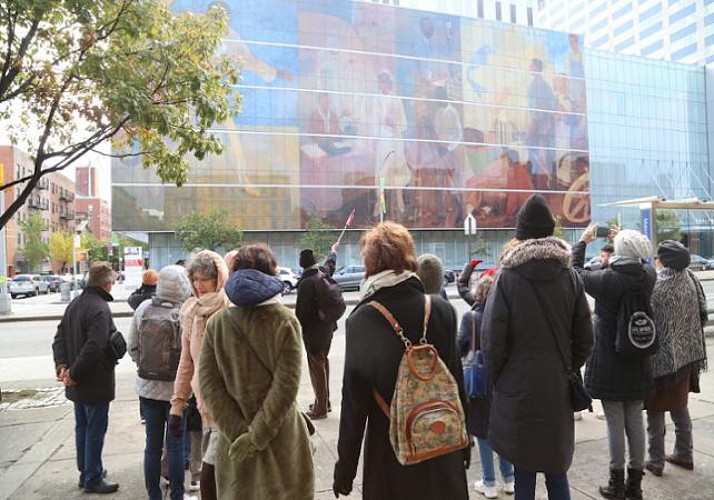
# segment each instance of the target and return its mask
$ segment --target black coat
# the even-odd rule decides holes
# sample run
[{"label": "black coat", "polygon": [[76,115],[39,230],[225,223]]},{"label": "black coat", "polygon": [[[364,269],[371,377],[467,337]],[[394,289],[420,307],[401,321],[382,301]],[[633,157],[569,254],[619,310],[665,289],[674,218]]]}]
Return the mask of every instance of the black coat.
[{"label": "black coat", "polygon": [[130,306],[135,311],[139,305],[146,300],[150,299],[156,295],[156,285],[145,285],[141,284],[143,285],[137,289],[128,297],[127,301]]},{"label": "black coat", "polygon": [[323,321],[318,316],[318,305],[316,295],[316,283],[320,278],[318,273],[322,272],[330,276],[334,273],[336,260],[336,253],[330,253],[322,267],[305,269],[298,284],[295,313],[301,325],[304,344],[308,353],[315,353],[320,350],[329,350],[334,331],[338,328],[336,322]]},{"label": "black coat", "polygon": [[[480,349],[483,314],[486,305],[482,303],[475,303],[472,310],[468,311],[463,315],[459,330],[457,342],[459,351],[462,358],[467,355],[471,348],[472,338],[472,331],[474,320],[476,321],[476,349]],[[469,433],[479,438],[488,439],[488,426],[490,411],[492,392],[489,385],[488,391],[485,398],[469,398],[468,411],[468,427]]]},{"label": "black coat", "polygon": [[488,438],[493,449],[519,469],[530,472],[565,473],[570,467],[574,451],[573,408],[569,390],[569,375],[564,365],[563,355],[575,371],[583,365],[592,348],[593,338],[590,312],[581,281],[570,267],[570,247],[562,240],[552,237],[523,241],[506,252],[486,303],[481,334],[486,366],[494,384]]},{"label": "black coat", "polygon": [[111,295],[99,287],[88,287],[69,304],[58,327],[52,347],[56,367],[63,365],[69,366],[71,378],[78,384],[66,388],[66,399],[83,404],[103,404],[112,401],[115,396],[115,362],[106,351],[109,337],[116,328],[107,302],[113,300]]},{"label": "black coat", "polygon": [[[398,367],[405,347],[380,312],[365,303],[376,299],[389,310],[405,330],[405,335],[413,342],[418,342],[423,328],[424,291],[422,283],[416,278],[411,278],[393,287],[383,288],[356,306],[347,319],[345,361],[337,463],[335,467],[335,482],[340,485],[351,484],[355,476],[364,437],[363,498],[367,500],[382,500],[405,499],[415,500],[468,499],[466,476],[463,461],[466,451],[459,451],[409,466],[399,464],[389,440],[389,421],[375,401],[372,390],[376,389],[389,405],[396,383]],[[466,403],[460,359],[456,346],[457,319],[453,307],[437,295],[432,295],[432,308],[427,337],[428,341],[433,344],[459,384],[462,404]]]},{"label": "black coat", "polygon": [[595,299],[595,347],[586,367],[585,384],[593,398],[610,401],[631,401],[644,400],[654,387],[652,377],[651,358],[635,359],[622,359],[615,350],[615,345],[619,308],[626,291],[644,278],[644,289],[649,301],[656,281],[656,273],[652,266],[633,259],[611,258],[609,266],[605,270],[589,271],[583,269],[586,243],[578,242],[573,248],[573,265],[582,278],[587,293]]}]

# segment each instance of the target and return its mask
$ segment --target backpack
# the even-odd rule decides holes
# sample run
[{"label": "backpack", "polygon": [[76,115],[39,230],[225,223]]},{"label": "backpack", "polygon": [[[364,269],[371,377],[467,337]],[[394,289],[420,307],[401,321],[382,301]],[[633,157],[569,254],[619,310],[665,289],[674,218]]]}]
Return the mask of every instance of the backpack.
[{"label": "backpack", "polygon": [[373,396],[382,410],[390,421],[389,438],[397,459],[403,465],[411,465],[465,448],[469,443],[466,429],[465,414],[460,400],[457,382],[439,355],[435,347],[427,342],[426,336],[431,307],[431,298],[426,294],[423,333],[419,345],[414,346],[404,334],[402,327],[388,310],[377,301],[371,301],[367,304],[373,306],[385,317],[406,347],[399,365],[396,384],[390,407],[377,391],[373,389]]},{"label": "backpack", "polygon": [[179,305],[153,297],[150,305],[146,308],[138,326],[139,338],[139,347],[138,374],[141,378],[150,380],[173,381],[176,377],[181,351],[181,333],[179,317]]},{"label": "backpack", "polygon": [[659,343],[650,302],[643,290],[643,285],[639,284],[626,292],[621,302],[618,314],[618,322],[615,343],[616,352],[622,357],[631,358],[642,358],[650,356],[656,353],[659,347]]},{"label": "backpack", "polygon": [[330,323],[334,323],[340,319],[346,310],[346,305],[339,284],[331,277],[322,271],[318,271],[317,279],[315,282],[315,294],[318,312],[318,318],[322,321]]}]

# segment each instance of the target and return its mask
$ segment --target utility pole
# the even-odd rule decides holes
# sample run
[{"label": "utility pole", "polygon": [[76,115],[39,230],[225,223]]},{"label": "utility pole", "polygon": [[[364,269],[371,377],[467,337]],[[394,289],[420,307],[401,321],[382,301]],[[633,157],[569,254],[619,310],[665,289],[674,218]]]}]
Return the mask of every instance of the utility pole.
[{"label": "utility pole", "polygon": [[[4,226],[0,231],[0,314],[11,314],[12,305],[11,297],[8,293],[7,288],[8,284],[7,267],[6,236],[6,230]],[[4,191],[0,189],[0,211],[4,212],[5,208]],[[0,163],[0,184],[5,184],[4,168],[4,164]]]}]

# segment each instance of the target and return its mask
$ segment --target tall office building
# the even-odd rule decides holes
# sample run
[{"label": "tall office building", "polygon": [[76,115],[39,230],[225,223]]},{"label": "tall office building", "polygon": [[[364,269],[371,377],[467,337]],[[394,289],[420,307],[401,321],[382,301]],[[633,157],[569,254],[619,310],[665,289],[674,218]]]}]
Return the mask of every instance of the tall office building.
[{"label": "tall office building", "polygon": [[536,7],[536,0],[410,0],[362,0],[371,2],[421,10],[459,16],[463,16],[494,21],[498,21],[529,26],[534,26]]},{"label": "tall office building", "polygon": [[705,0],[538,0],[536,22],[538,27],[584,35],[585,47],[601,50],[686,63],[707,64],[714,62],[714,1]]}]

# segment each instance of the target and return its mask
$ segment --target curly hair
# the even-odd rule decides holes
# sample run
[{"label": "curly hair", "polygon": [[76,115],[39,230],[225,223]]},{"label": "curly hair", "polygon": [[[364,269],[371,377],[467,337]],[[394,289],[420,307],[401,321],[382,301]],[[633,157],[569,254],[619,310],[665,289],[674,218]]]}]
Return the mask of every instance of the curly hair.
[{"label": "curly hair", "polygon": [[416,272],[418,267],[413,238],[407,229],[401,224],[389,221],[379,224],[364,234],[360,240],[360,248],[364,261],[366,278],[387,270],[391,270],[399,272],[406,271]]},{"label": "curly hair", "polygon": [[190,279],[193,279],[195,273],[197,273],[208,279],[217,280],[218,278],[218,271],[215,263],[211,255],[203,252],[200,252],[191,259],[187,265],[187,272]]},{"label": "curly hair", "polygon": [[473,292],[474,298],[476,303],[485,303],[495,279],[492,275],[484,275],[479,278],[473,288]]},{"label": "curly hair", "polygon": [[243,269],[255,269],[269,275],[273,276],[277,275],[277,260],[272,250],[264,243],[258,243],[245,246],[239,249],[233,260],[233,265],[231,271],[235,271]]}]

